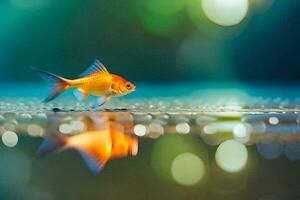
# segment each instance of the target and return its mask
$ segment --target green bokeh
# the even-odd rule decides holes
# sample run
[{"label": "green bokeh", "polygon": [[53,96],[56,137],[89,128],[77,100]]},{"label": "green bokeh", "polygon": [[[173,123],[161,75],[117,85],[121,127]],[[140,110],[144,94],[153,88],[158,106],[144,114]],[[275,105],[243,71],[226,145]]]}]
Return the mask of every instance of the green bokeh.
[{"label": "green bokeh", "polygon": [[182,21],[182,17],[179,15],[167,15],[150,12],[146,12],[141,14],[141,21],[145,29],[156,35],[165,36],[169,35],[173,33],[174,34],[180,27]]},{"label": "green bokeh", "polygon": [[202,145],[200,138],[196,137],[179,135],[166,135],[157,140],[153,148],[152,157],[152,164],[153,168],[159,177],[163,180],[169,182],[173,181],[171,171],[171,165],[174,159],[180,154],[188,152],[193,153],[197,155],[202,159],[205,164],[207,164],[208,158],[208,154],[207,150]]},{"label": "green bokeh", "polygon": [[145,1],[147,8],[152,11],[161,14],[173,14],[178,12],[184,8],[186,0],[148,0],[146,1]]}]

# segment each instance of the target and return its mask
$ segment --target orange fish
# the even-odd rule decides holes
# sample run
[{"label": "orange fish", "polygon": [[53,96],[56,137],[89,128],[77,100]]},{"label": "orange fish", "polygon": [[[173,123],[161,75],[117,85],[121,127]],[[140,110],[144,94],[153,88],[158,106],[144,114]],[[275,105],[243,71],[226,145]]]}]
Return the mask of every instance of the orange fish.
[{"label": "orange fish", "polygon": [[130,155],[134,156],[137,155],[138,149],[138,142],[137,138],[131,135],[124,133],[122,129],[118,124],[110,122],[107,128],[97,131],[91,131],[76,135],[68,137],[64,137],[57,135],[51,135],[56,137],[51,140],[47,139],[43,141],[37,153],[37,158],[42,157],[54,152],[60,151],[71,148],[77,149],[87,165],[93,173],[98,174],[107,162],[112,159],[120,158],[125,157]]},{"label": "orange fish", "polygon": [[95,60],[93,64],[85,71],[81,74],[78,79],[74,79],[72,80],[64,78],[48,72],[36,69],[35,70],[39,72],[41,76],[46,82],[51,82],[52,86],[47,97],[45,98],[44,102],[48,102],[59,96],[62,92],[71,88],[75,88],[74,93],[75,97],[79,100],[82,100],[91,95],[103,97],[99,106],[109,101],[111,97],[116,96],[125,95],[134,91],[136,87],[134,84],[117,75],[109,73],[105,66],[98,60]]}]

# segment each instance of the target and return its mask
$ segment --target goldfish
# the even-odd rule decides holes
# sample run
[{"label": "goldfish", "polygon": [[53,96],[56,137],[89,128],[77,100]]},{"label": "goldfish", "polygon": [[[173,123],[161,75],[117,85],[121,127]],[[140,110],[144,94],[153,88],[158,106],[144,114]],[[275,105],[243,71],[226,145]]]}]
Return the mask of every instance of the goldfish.
[{"label": "goldfish", "polygon": [[84,72],[79,75],[79,78],[73,80],[64,78],[49,72],[37,69],[35,69],[45,81],[51,84],[51,88],[47,96],[44,100],[45,104],[46,103],[58,97],[62,93],[68,89],[75,88],[74,92],[74,96],[80,101],[86,99],[89,95],[98,96],[99,106],[103,105],[105,103],[109,102],[112,97],[116,96],[120,96],[128,94],[134,91],[136,87],[133,83],[128,81],[120,76],[115,74],[111,74],[106,68],[100,61],[96,59]]},{"label": "goldfish", "polygon": [[122,158],[128,156],[133,156],[137,155],[138,151],[138,142],[137,138],[129,134],[125,134],[122,128],[117,124],[113,122],[109,122],[107,127],[102,130],[88,131],[77,135],[66,137],[56,134],[51,134],[52,138],[46,139],[43,141],[37,152],[36,158],[40,158],[48,155],[55,152],[59,152],[68,149],[74,149],[78,151],[85,162],[89,168],[94,174],[98,174],[108,161],[113,159]]}]

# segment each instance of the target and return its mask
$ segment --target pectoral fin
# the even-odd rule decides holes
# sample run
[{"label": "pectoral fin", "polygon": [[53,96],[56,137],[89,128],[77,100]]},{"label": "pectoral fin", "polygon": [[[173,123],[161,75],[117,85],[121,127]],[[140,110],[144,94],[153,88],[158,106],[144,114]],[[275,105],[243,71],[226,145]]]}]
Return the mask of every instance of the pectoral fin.
[{"label": "pectoral fin", "polygon": [[73,89],[73,94],[78,101],[81,101],[87,98],[88,96],[88,94],[83,92],[83,91],[78,90],[80,89],[75,89],[74,91]]},{"label": "pectoral fin", "polygon": [[93,108],[95,108],[99,107],[103,105],[111,100],[111,96],[106,96],[108,97],[98,97],[95,104],[94,104]]}]

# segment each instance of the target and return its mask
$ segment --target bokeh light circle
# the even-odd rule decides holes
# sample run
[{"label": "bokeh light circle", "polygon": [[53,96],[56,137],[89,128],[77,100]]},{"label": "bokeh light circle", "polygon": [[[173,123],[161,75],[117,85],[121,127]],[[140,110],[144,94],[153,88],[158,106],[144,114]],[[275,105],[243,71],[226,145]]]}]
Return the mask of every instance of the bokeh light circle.
[{"label": "bokeh light circle", "polygon": [[71,121],[70,125],[71,125],[73,131],[77,131],[80,132],[85,130],[85,125],[82,121],[78,120],[73,120],[75,121]]},{"label": "bokeh light circle", "polygon": [[64,123],[66,124],[61,124],[59,127],[59,131],[64,134],[70,134],[72,132],[72,128],[71,125]]},{"label": "bokeh light circle", "polygon": [[43,136],[44,132],[44,129],[40,126],[35,124],[32,124],[28,125],[27,131],[29,135],[34,137]]},{"label": "bokeh light circle", "polygon": [[241,143],[234,140],[228,140],[220,144],[216,152],[215,157],[217,163],[220,168],[227,172],[232,173],[238,172],[242,170],[245,166],[247,162],[248,156],[248,152],[246,146]]},{"label": "bokeh light circle", "polygon": [[202,0],[202,8],[206,16],[212,21],[217,24],[224,26],[231,26],[235,25],[239,23],[243,20],[247,13],[248,9],[248,0]]},{"label": "bokeh light circle", "polygon": [[246,143],[249,142],[250,138],[250,136],[247,124],[242,123],[238,123],[237,125],[233,127],[233,135],[235,140],[242,143]]},{"label": "bokeh light circle", "polygon": [[281,144],[277,142],[273,142],[271,143],[258,143],[256,144],[256,148],[259,154],[264,158],[269,160],[273,160],[279,158],[282,154],[284,152],[285,146],[284,144]]},{"label": "bokeh light circle", "polygon": [[134,134],[138,136],[142,136],[146,135],[147,130],[145,126],[146,125],[138,124],[136,125],[135,125],[133,130]]},{"label": "bokeh light circle", "polygon": [[205,171],[205,166],[202,160],[196,155],[192,153],[183,153],[179,155],[173,160],[171,167],[171,171],[173,179],[179,184],[187,186],[191,186],[196,184],[203,178]]},{"label": "bokeh light circle", "polygon": [[279,124],[279,120],[278,117],[277,117],[273,116],[275,117],[271,117],[269,118],[269,122],[271,125],[275,125]]},{"label": "bokeh light circle", "polygon": [[16,133],[12,131],[8,131],[4,132],[2,136],[2,140],[3,144],[4,144],[8,147],[12,147],[16,146],[16,145],[18,142],[18,137]]},{"label": "bokeh light circle", "polygon": [[159,139],[155,140],[155,143],[153,148],[152,155],[151,164],[153,168],[155,173],[164,181],[170,182],[174,182],[174,180],[171,169],[174,164],[174,160],[180,155],[186,153],[190,153],[195,155],[199,155],[199,156],[205,165],[205,169],[207,160],[208,162],[209,156],[206,147],[202,142],[200,142],[198,137],[191,136],[178,134],[165,134],[167,135],[162,135]]},{"label": "bokeh light circle", "polygon": [[188,123],[180,123],[175,126],[177,127],[175,127],[177,132],[183,134],[188,134],[190,131],[190,127]]},{"label": "bokeh light circle", "polygon": [[182,9],[183,9],[185,4],[185,0],[152,0],[148,1],[144,1],[146,2],[146,7],[153,12],[166,15],[170,15],[178,12]]}]

